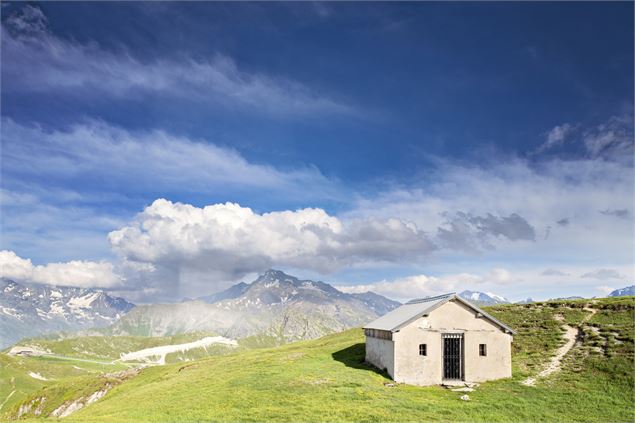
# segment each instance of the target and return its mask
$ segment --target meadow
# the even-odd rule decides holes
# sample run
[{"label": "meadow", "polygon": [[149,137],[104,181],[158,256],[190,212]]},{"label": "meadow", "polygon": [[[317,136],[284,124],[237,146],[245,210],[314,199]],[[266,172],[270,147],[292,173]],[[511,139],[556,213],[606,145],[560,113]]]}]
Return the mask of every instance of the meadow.
[{"label": "meadow", "polygon": [[[353,329],[314,340],[298,342],[277,347],[236,351],[225,355],[143,369],[139,374],[121,381],[109,380],[107,376],[81,376],[90,379],[90,389],[79,388],[72,378],[40,388],[22,403],[46,397],[40,416],[46,416],[64,401],[86,395],[98,385],[110,384],[114,386],[104,398],[63,419],[70,422],[191,421],[544,421],[632,422],[635,418],[633,403],[634,364],[634,320],[635,298],[629,297],[593,300],[561,301],[491,307],[488,311],[517,330],[513,345],[513,378],[485,383],[469,393],[470,401],[460,400],[462,394],[442,387],[416,387],[392,383],[386,375],[364,364],[364,339],[361,329]],[[562,343],[563,323],[581,328],[579,339],[563,361],[561,369],[546,378],[537,380],[535,386],[525,386],[520,382],[540,371]],[[16,418],[19,405],[15,403],[6,417]],[[26,418],[36,417],[27,413]]]}]

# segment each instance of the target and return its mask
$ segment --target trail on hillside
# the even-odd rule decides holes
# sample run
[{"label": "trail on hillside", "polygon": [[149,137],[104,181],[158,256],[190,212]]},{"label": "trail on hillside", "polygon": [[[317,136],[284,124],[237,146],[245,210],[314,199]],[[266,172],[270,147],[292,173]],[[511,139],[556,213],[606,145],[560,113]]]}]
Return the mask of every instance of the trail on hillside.
[{"label": "trail on hillside", "polygon": [[[537,379],[546,377],[559,370],[561,367],[562,360],[565,356],[572,348],[581,333],[581,329],[567,325],[563,325],[565,332],[563,336],[565,340],[565,344],[560,347],[545,369],[544,369],[534,377],[530,377],[523,381],[522,384],[528,386],[534,386]],[[583,324],[588,321],[595,314],[597,310],[590,308],[584,308],[583,310],[590,312],[582,321]],[[560,315],[555,315],[556,320],[563,321],[563,317]]]}]

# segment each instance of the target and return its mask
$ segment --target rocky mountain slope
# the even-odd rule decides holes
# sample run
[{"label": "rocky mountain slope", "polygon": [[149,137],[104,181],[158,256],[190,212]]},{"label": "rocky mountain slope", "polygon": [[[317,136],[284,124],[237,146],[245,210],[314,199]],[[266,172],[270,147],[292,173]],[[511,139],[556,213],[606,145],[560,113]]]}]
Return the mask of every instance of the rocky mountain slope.
[{"label": "rocky mountain slope", "polygon": [[477,305],[489,305],[504,304],[508,304],[511,302],[504,297],[503,297],[490,292],[486,293],[475,291],[466,290],[458,294],[463,298]]},{"label": "rocky mountain slope", "polygon": [[0,347],[3,348],[12,344],[24,337],[30,337],[53,332],[75,330],[109,326],[135,306],[121,298],[113,297],[101,290],[19,283],[2,277],[0,281]]},{"label": "rocky mountain slope", "polygon": [[281,343],[293,340],[314,338],[330,333],[361,325],[397,307],[399,303],[373,293],[353,294],[344,293],[326,283],[299,279],[276,270],[269,270],[249,284],[240,283],[218,294],[176,304],[163,304],[138,306],[110,328],[109,333],[116,335],[162,336],[195,331],[212,331],[231,338],[242,338],[252,336],[267,338],[262,342]]}]

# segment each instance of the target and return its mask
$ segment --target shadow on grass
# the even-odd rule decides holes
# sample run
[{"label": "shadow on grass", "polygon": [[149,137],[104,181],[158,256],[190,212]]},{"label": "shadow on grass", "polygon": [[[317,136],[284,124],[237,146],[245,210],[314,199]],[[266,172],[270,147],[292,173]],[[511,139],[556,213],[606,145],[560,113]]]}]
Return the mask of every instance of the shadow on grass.
[{"label": "shadow on grass", "polygon": [[342,363],[349,367],[356,369],[370,371],[378,374],[387,379],[391,379],[387,372],[379,369],[365,362],[365,343],[358,343],[333,353],[332,354],[333,359]]}]

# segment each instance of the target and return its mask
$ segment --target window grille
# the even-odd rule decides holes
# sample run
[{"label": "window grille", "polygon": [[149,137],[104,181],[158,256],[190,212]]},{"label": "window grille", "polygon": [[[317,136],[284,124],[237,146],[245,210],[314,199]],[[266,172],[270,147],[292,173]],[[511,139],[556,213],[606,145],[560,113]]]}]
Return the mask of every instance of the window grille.
[{"label": "window grille", "polygon": [[419,355],[423,356],[427,356],[427,344],[419,344]]}]

